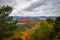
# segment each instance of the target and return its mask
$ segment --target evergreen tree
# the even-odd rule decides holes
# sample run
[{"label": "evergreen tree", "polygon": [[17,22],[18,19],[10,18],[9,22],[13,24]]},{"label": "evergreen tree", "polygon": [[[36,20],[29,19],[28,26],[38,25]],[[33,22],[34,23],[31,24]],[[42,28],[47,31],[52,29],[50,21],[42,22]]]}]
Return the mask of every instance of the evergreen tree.
[{"label": "evergreen tree", "polygon": [[45,20],[50,24],[53,24],[54,22],[54,20],[49,18]]},{"label": "evergreen tree", "polygon": [[12,31],[13,31],[17,28],[16,23],[16,21],[13,21],[13,17],[11,17],[8,15],[12,12],[12,8],[8,6],[3,6],[0,10],[0,40],[2,40],[2,38],[9,37],[13,35]]},{"label": "evergreen tree", "polygon": [[60,17],[57,17],[55,21],[55,24],[53,26],[53,31],[51,35],[51,36],[53,40],[56,39],[60,39]]}]

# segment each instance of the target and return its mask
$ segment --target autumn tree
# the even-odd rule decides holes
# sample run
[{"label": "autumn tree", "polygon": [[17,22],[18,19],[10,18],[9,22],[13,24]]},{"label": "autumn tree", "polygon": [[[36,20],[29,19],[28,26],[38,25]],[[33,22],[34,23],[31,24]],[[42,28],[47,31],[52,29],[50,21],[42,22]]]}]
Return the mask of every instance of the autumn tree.
[{"label": "autumn tree", "polygon": [[31,35],[31,39],[34,40],[50,40],[50,35],[52,31],[52,26],[49,24],[44,20],[40,20],[39,25],[39,27],[35,26],[38,27],[34,30],[35,32]]},{"label": "autumn tree", "polygon": [[11,17],[8,15],[12,12],[12,8],[8,6],[2,6],[4,7],[0,8],[0,40],[2,40],[2,38],[9,37],[13,35],[12,31],[13,31],[17,28],[16,23],[16,21],[13,21],[13,17]]}]

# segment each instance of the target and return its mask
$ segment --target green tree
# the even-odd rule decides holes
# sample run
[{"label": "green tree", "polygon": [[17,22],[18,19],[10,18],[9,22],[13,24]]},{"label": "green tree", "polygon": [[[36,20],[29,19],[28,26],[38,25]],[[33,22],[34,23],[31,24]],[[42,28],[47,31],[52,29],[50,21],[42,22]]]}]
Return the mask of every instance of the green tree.
[{"label": "green tree", "polygon": [[13,17],[11,17],[8,15],[12,12],[12,8],[8,6],[3,6],[0,10],[0,40],[3,38],[12,36],[13,35],[12,31],[13,31],[17,28],[16,23],[16,21],[13,21]]},{"label": "green tree", "polygon": [[48,22],[48,23],[53,25],[54,24],[54,20],[49,18],[45,20]]},{"label": "green tree", "polygon": [[[34,30],[35,32],[31,35],[32,39],[33,40],[50,40],[50,35],[52,31],[52,26],[45,21],[46,20],[41,20],[39,24],[39,27]],[[37,26],[36,25],[36,27],[37,27]]]},{"label": "green tree", "polygon": [[60,39],[60,17],[57,17],[55,21],[55,24],[53,26],[53,31],[51,35],[52,39],[55,38],[56,39]]}]

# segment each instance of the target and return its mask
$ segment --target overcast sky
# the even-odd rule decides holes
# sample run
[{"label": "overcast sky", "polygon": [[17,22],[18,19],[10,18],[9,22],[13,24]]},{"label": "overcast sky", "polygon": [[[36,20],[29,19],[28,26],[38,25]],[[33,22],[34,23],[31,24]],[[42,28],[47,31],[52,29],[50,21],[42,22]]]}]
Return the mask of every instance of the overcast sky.
[{"label": "overcast sky", "polygon": [[2,7],[4,5],[8,5],[12,7],[13,9],[10,15],[11,16],[60,16],[60,0],[0,0],[0,7]]}]

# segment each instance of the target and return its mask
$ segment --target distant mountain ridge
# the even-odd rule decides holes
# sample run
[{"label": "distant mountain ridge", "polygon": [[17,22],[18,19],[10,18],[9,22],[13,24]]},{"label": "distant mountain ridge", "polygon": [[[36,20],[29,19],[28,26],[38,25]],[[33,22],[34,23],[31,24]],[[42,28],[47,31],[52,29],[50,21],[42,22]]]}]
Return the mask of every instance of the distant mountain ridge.
[{"label": "distant mountain ridge", "polygon": [[56,18],[58,16],[24,16],[26,17],[20,16],[13,16],[14,19],[21,18],[46,18],[44,19],[49,18]]}]

